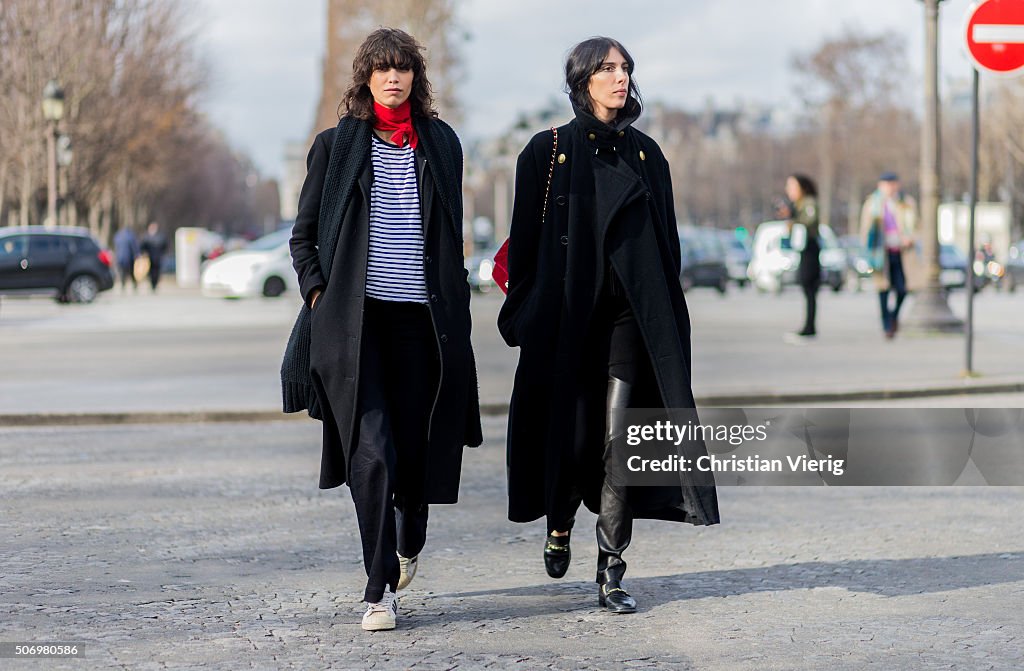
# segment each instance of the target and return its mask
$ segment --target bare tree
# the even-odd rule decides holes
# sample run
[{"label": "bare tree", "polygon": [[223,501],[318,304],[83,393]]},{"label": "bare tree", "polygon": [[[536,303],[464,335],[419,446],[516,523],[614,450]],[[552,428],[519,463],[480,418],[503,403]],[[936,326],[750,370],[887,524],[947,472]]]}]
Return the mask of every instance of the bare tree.
[{"label": "bare tree", "polygon": [[893,32],[870,35],[848,27],[838,37],[827,40],[812,52],[793,56],[792,67],[798,78],[797,94],[807,110],[804,121],[816,148],[822,221],[830,221],[837,205],[846,216],[848,229],[854,233],[860,204],[865,194],[873,188],[876,174],[885,169],[901,171],[906,177],[912,177],[918,154],[917,124],[912,111],[905,41],[900,34]]},{"label": "bare tree", "polygon": [[85,222],[104,241],[117,226],[141,226],[154,217],[166,217],[170,228],[183,224],[215,225],[226,230],[243,227],[255,215],[251,195],[260,183],[249,160],[236,154],[199,113],[196,102],[205,84],[206,65],[195,55],[196,28],[189,24],[188,0],[6,0],[0,4],[0,82],[6,94],[0,98],[0,215],[17,224],[37,223],[41,217],[36,195],[45,189],[45,126],[40,105],[44,84],[53,77],[59,80],[67,98],[61,129],[71,136],[75,159],[61,177],[65,222]]}]

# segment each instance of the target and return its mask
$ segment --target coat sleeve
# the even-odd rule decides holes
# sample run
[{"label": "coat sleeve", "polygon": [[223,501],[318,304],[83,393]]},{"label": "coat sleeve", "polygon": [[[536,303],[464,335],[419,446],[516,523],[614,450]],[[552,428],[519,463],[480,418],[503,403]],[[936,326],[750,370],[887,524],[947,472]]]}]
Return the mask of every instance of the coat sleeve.
[{"label": "coat sleeve", "polygon": [[868,241],[869,233],[873,223],[872,202],[873,196],[869,196],[865,201],[862,207],[860,218],[860,237],[863,244],[868,248]]},{"label": "coat sleeve", "polygon": [[498,330],[509,347],[517,347],[519,343],[518,319],[531,294],[537,275],[537,254],[540,243],[541,211],[546,181],[542,182],[531,142],[519,155],[516,165],[515,196],[512,205],[512,221],[509,227],[508,260],[508,294],[498,316]]},{"label": "coat sleeve", "polygon": [[663,177],[665,186],[664,195],[665,202],[664,206],[669,244],[675,277],[679,277],[681,270],[681,246],[674,207],[674,197],[671,179],[671,171],[667,160],[663,160]]},{"label": "coat sleeve", "polygon": [[327,285],[321,273],[317,243],[318,239],[318,226],[320,205],[330,150],[323,135],[317,135],[307,157],[307,173],[300,192],[297,214],[289,244],[294,268],[297,274],[300,293],[306,305],[310,307],[310,296],[315,289],[322,289]]}]

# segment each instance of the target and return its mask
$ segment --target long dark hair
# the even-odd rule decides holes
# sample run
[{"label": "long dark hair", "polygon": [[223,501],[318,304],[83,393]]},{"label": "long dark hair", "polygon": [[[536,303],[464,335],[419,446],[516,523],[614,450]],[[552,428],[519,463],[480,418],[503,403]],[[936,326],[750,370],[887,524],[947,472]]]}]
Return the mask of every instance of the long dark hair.
[{"label": "long dark hair", "polygon": [[412,89],[409,99],[412,116],[436,117],[437,113],[433,106],[431,87],[425,73],[426,68],[421,46],[414,37],[399,29],[391,28],[380,28],[369,35],[358,49],[352,65],[352,81],[339,106],[339,119],[344,108],[346,114],[362,120],[375,121],[373,99],[369,86],[369,80],[374,71],[395,68],[401,70],[412,70],[414,75]]},{"label": "long dark hair", "polygon": [[629,65],[629,79],[628,98],[624,111],[639,113],[642,108],[642,99],[634,77],[635,66],[634,61],[623,45],[615,39],[604,37],[592,37],[576,45],[568,54],[565,65],[565,90],[575,106],[593,114],[593,106],[589,91],[589,82],[592,75],[599,71],[612,47],[620,52]]},{"label": "long dark hair", "polygon": [[818,194],[815,182],[807,175],[800,173],[795,173],[788,176],[797,182],[803,195],[816,198]]}]

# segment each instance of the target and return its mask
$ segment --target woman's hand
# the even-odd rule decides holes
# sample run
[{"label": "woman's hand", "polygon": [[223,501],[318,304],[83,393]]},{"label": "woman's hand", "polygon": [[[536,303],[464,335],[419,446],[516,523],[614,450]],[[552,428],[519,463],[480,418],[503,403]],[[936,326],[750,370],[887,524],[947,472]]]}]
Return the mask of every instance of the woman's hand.
[{"label": "woman's hand", "polygon": [[313,309],[318,299],[322,293],[320,289],[314,289],[311,295],[310,304],[311,309]]}]

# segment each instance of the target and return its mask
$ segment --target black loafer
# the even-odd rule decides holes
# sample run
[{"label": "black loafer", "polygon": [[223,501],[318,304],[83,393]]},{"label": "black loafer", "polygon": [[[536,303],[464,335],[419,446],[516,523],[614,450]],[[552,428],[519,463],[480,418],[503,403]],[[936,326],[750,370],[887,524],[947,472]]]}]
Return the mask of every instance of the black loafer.
[{"label": "black loafer", "polygon": [[546,571],[549,576],[556,579],[564,576],[569,568],[571,557],[571,552],[568,535],[564,536],[554,536],[550,534],[547,537],[543,555]]},{"label": "black loafer", "polygon": [[634,613],[637,608],[636,600],[628,594],[618,583],[607,583],[599,587],[599,605],[612,613],[619,614]]}]

